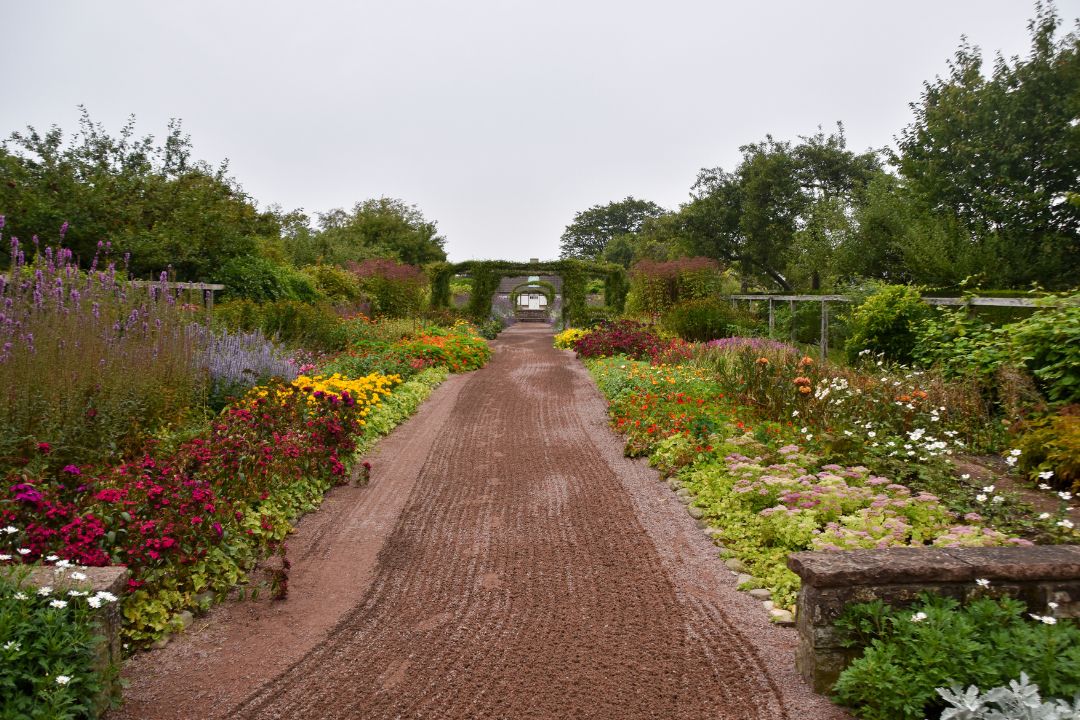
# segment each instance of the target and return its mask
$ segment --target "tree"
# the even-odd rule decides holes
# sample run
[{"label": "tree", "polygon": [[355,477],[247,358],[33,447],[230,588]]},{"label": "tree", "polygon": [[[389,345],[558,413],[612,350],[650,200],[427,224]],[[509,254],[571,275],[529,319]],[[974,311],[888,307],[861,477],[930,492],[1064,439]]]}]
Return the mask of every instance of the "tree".
[{"label": "tree", "polygon": [[623,200],[602,205],[596,205],[575,214],[573,221],[567,226],[561,237],[561,257],[595,260],[601,259],[608,243],[618,236],[637,234],[646,220],[660,217],[667,212],[651,201],[641,200],[629,196]]},{"label": "tree", "polygon": [[320,231],[314,239],[314,244],[323,251],[322,260],[342,264],[378,257],[392,257],[406,264],[417,265],[446,260],[445,239],[438,234],[435,221],[427,221],[417,206],[406,204],[403,200],[383,197],[356,203],[351,211],[336,209],[319,214]]},{"label": "tree", "polygon": [[1031,49],[1027,59],[996,57],[990,77],[983,77],[981,50],[965,40],[948,66],[948,76],[925,83],[920,101],[912,105],[916,120],[900,134],[898,167],[914,196],[933,213],[954,218],[964,229],[967,244],[986,261],[985,271],[1000,285],[1021,285],[1034,281],[1061,288],[1075,282],[1080,266],[1080,209],[1067,201],[1069,191],[1075,191],[1080,168],[1080,72],[1080,32],[1075,31],[1055,40],[1061,21],[1052,4],[1036,4],[1036,16],[1029,24]]},{"label": "tree", "polygon": [[263,238],[278,238],[281,228],[273,213],[260,212],[235,181],[228,177],[226,163],[216,168],[192,160],[191,139],[182,133],[179,121],[170,122],[164,143],[158,144],[151,135],[136,137],[134,117],[125,124],[116,138],[112,136],[83,109],[78,131],[66,144],[62,131],[55,126],[42,134],[32,127],[12,134],[0,149],[0,213],[6,216],[9,233],[27,239],[40,232],[45,243],[55,242],[57,236],[46,234],[70,224],[64,242],[85,265],[91,261],[101,244],[110,243],[115,258],[130,252],[130,272],[144,278],[171,266],[181,280],[204,280],[227,259],[252,253]]},{"label": "tree", "polygon": [[678,212],[683,225],[682,244],[687,255],[700,255],[739,264],[745,284],[754,278],[789,292],[798,284],[818,288],[823,275],[833,275],[834,253],[848,227],[849,218],[868,182],[881,171],[875,152],[857,154],[847,149],[842,124],[835,133],[801,137],[798,145],[777,141],[769,134],[763,142],[741,146],[742,160],[732,173],[719,168],[701,170],[692,189],[692,200]]}]

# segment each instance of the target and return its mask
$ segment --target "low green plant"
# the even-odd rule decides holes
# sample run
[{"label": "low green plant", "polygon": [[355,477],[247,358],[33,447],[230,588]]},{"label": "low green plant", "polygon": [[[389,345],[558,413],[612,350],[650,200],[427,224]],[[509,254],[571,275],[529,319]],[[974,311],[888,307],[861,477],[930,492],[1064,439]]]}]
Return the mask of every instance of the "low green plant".
[{"label": "low green plant", "polygon": [[446,367],[439,366],[424,369],[399,386],[377,406],[372,411],[367,417],[364,432],[358,440],[354,457],[358,458],[368,453],[380,437],[387,435],[398,425],[413,414],[437,386],[447,379],[449,371]]},{"label": "low green plant", "polygon": [[941,720],[1073,720],[1080,716],[1080,695],[1071,703],[1065,700],[1043,702],[1037,684],[1031,683],[1026,673],[1021,673],[1019,680],[1011,680],[1008,687],[1003,686],[981,693],[977,686],[969,686],[966,691],[959,685],[954,685],[950,689],[938,688],[937,692],[950,706],[942,713]]},{"label": "low green plant", "polygon": [[845,646],[866,649],[841,675],[833,691],[835,700],[854,709],[863,720],[919,720],[945,710],[945,702],[936,689],[953,685],[1002,686],[1025,673],[1051,697],[1071,697],[1080,691],[1080,629],[1071,621],[1056,619],[1051,613],[1028,620],[1024,603],[1007,597],[994,597],[993,588],[980,591],[988,594],[963,607],[955,600],[922,593],[917,603],[910,608],[892,607],[878,601],[849,607],[836,624]]},{"label": "low green plant", "polygon": [[290,300],[282,300],[260,303],[249,300],[235,300],[216,306],[214,313],[214,322],[230,330],[261,330],[264,334],[281,342],[324,351],[337,351],[345,346],[347,337],[342,320],[330,305],[323,303],[315,304]]},{"label": "low green plant", "polygon": [[1033,478],[1038,478],[1063,490],[1080,490],[1080,406],[1070,406],[1070,412],[1053,415],[1032,421],[1015,446],[1021,450],[1020,469]]},{"label": "low green plant", "polygon": [[6,720],[79,720],[98,717],[98,699],[105,686],[106,676],[115,669],[98,667],[96,660],[96,648],[103,641],[91,616],[94,606],[101,606],[106,600],[101,595],[77,590],[73,594],[50,588],[38,588],[24,584],[23,574],[4,568],[0,575],[0,716]]},{"label": "low green plant", "polygon": [[1020,360],[1034,376],[1049,400],[1055,403],[1071,403],[1080,402],[1080,294],[1065,298],[1057,298],[1052,301],[1064,303],[1056,307],[1048,305],[1031,315],[1028,319],[1005,326]]},{"label": "low green plant", "polygon": [[282,300],[313,302],[319,299],[320,295],[312,278],[287,265],[280,264],[259,255],[242,255],[230,259],[220,266],[213,275],[213,280],[226,286],[222,294],[223,298],[232,299],[244,298],[258,302],[270,302]]},{"label": "low green plant", "polygon": [[882,354],[888,359],[902,363],[909,363],[913,360],[912,349],[916,339],[918,325],[930,315],[929,307],[922,300],[917,288],[899,285],[885,285],[853,310],[849,319],[850,335],[845,347],[849,360],[855,362],[865,350],[875,355]]},{"label": "low green plant", "polygon": [[725,302],[714,299],[705,298],[685,301],[673,306],[664,313],[661,319],[662,327],[686,341],[695,342],[704,342],[718,338],[740,335],[745,336],[754,334],[755,322],[749,314]]}]

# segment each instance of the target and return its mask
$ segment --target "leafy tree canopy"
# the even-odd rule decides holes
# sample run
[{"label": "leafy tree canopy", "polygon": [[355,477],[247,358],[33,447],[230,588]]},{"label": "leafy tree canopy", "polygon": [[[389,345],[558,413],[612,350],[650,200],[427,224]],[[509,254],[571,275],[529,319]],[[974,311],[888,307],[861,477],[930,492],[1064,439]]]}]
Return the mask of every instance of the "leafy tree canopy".
[{"label": "leafy tree canopy", "polygon": [[916,120],[901,133],[896,163],[913,196],[931,212],[954,218],[962,227],[957,254],[979,256],[988,274],[1002,285],[1019,285],[1034,281],[1061,286],[1075,282],[1080,263],[1080,208],[1068,201],[1069,193],[1077,190],[1080,171],[1080,30],[1057,37],[1062,22],[1053,5],[1038,3],[1029,27],[1031,48],[1027,58],[996,56],[990,77],[984,76],[982,51],[965,40],[949,64],[949,74],[926,83],[920,100],[912,105]]},{"label": "leafy tree canopy", "polygon": [[[636,234],[648,219],[661,217],[667,211],[651,201],[641,200],[629,196],[623,200],[602,205],[596,205],[576,214],[561,236],[561,257],[595,260],[603,258],[608,243],[619,236]],[[625,253],[616,252],[617,262],[623,263]]]},{"label": "leafy tree canopy", "polygon": [[359,202],[349,211],[340,208],[319,214],[320,232],[312,239],[323,260],[340,264],[376,257],[392,257],[412,266],[446,260],[445,239],[437,233],[436,222],[426,220],[417,206],[406,204],[403,200],[382,197]]},{"label": "leafy tree canopy", "polygon": [[136,137],[133,117],[114,138],[83,109],[78,131],[67,143],[58,126],[43,133],[31,127],[15,133],[0,146],[0,213],[6,216],[9,233],[27,240],[34,234],[70,223],[64,242],[85,264],[91,260],[101,243],[110,243],[114,256],[130,252],[130,271],[145,278],[170,266],[181,280],[204,280],[226,260],[253,252],[263,239],[278,239],[281,219],[273,212],[261,212],[238,184],[228,176],[225,162],[216,168],[192,159],[192,143],[177,121],[170,122],[165,140],[159,145],[151,135]]}]

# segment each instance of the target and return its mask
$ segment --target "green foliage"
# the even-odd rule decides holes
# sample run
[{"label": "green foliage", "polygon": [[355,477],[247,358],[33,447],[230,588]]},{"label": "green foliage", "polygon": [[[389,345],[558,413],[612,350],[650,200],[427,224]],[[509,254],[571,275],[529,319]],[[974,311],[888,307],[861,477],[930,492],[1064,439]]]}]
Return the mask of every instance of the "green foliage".
[{"label": "green foliage", "polygon": [[0,149],[0,214],[6,216],[8,232],[27,239],[41,229],[71,223],[65,242],[86,266],[98,250],[98,241],[109,241],[115,254],[131,253],[129,269],[135,277],[152,277],[169,266],[179,280],[207,280],[220,265],[231,258],[252,254],[262,239],[278,240],[281,232],[281,218],[273,212],[260,212],[234,179],[228,177],[226,164],[215,169],[194,159],[190,138],[183,134],[179,122],[170,122],[165,140],[159,145],[152,136],[136,137],[133,117],[114,138],[83,109],[78,131],[66,145],[61,130],[55,127],[42,134],[30,126],[25,132],[13,133]]},{"label": "green foliage", "polygon": [[319,215],[320,231],[313,241],[319,249],[319,261],[344,265],[351,262],[359,262],[376,257],[391,257],[407,265],[419,265],[446,260],[445,239],[437,233],[436,222],[427,220],[415,205],[409,205],[399,199],[382,197],[356,203],[350,211],[335,209]]},{"label": "green foliage", "polygon": [[250,300],[236,300],[216,305],[214,313],[214,322],[228,329],[249,331],[259,329],[266,335],[279,341],[325,351],[341,350],[347,341],[343,322],[331,306],[323,303],[313,304],[291,300],[257,303]]},{"label": "green foliage", "polygon": [[1054,485],[1063,490],[1080,490],[1080,408],[1073,406],[1071,412],[1044,417],[1030,422],[1015,446],[1022,451],[1020,458],[1020,468],[1035,480],[1039,473],[1053,472],[1052,476],[1038,481]]},{"label": "green foliage", "polygon": [[[616,304],[624,298],[625,270],[616,265],[570,259],[564,260],[534,264],[505,261],[468,261],[454,265],[444,263],[428,266],[432,279],[431,303],[433,308],[446,308],[450,302],[450,280],[457,273],[467,273],[472,284],[469,304],[465,310],[466,315],[475,322],[482,322],[491,316],[493,294],[497,289],[501,278],[535,275],[558,275],[562,280],[563,322],[582,325],[590,312],[586,299],[587,282],[594,277],[604,277],[607,295]],[[618,304],[611,306],[618,312]]]},{"label": "green foliage", "polygon": [[[915,110],[915,121],[900,134],[898,166],[913,195],[923,207],[933,208],[960,226],[948,244],[977,251],[980,268],[1000,286],[1020,286],[1035,282],[1058,289],[1073,286],[1080,260],[1080,209],[1065,200],[1076,188],[1077,168],[1080,164],[1080,128],[1074,122],[1080,111],[1080,36],[1075,32],[1056,37],[1062,21],[1052,4],[1039,4],[1029,26],[1032,48],[1024,58],[996,57],[990,77],[982,75],[983,57],[978,48],[965,40],[949,64],[949,74],[926,84]],[[941,262],[948,254],[940,251],[925,258]]]},{"label": "green foliage", "polygon": [[359,282],[355,275],[336,265],[318,264],[305,267],[302,272],[310,279],[318,293],[336,305],[351,305],[363,298]]},{"label": "green foliage", "polygon": [[711,299],[698,299],[682,302],[669,308],[662,317],[661,326],[686,341],[703,342],[717,338],[739,335],[753,335],[755,322],[747,313],[721,300]]},{"label": "green foliage", "polygon": [[627,311],[634,315],[662,314],[671,306],[687,300],[711,298],[718,294],[723,285],[723,275],[718,262],[704,257],[695,257],[662,262],[643,260],[635,264],[630,273],[630,285],[627,297]]},{"label": "green foliage", "polygon": [[230,258],[211,274],[213,280],[226,286],[222,294],[223,299],[243,298],[257,302],[271,302],[279,300],[291,300],[305,302],[313,302],[319,299],[319,294],[311,278],[286,265],[281,265],[261,256],[252,255]]},{"label": "green foliage", "polygon": [[416,315],[423,307],[427,292],[427,277],[420,268],[385,258],[377,258],[350,265],[361,290],[371,303],[373,315],[386,317],[406,317]]},{"label": "green foliage", "polygon": [[876,603],[850,607],[836,624],[851,646],[866,646],[865,652],[842,673],[834,689],[835,700],[854,709],[865,720],[919,720],[944,706],[935,688],[971,684],[986,687],[1001,686],[1025,673],[1052,697],[1069,697],[1080,691],[1080,629],[1067,620],[1052,624],[1025,620],[1026,605],[1010,598],[980,597],[962,609],[955,600],[924,594],[912,608],[895,608]]},{"label": "green foliage", "polygon": [[906,286],[884,286],[855,309],[850,316],[850,336],[845,348],[850,361],[856,361],[865,350],[875,355],[880,354],[896,362],[907,363],[912,360],[912,348],[916,339],[918,326],[929,314],[929,308],[922,300],[917,289]]},{"label": "green foliage", "polygon": [[623,200],[595,206],[575,214],[574,219],[563,232],[560,243],[560,257],[598,260],[604,258],[606,246],[616,238],[638,232],[645,220],[662,216],[666,212],[652,201],[638,200],[629,196]]},{"label": "green foliage", "polygon": [[1075,295],[1070,298],[1062,298],[1063,306],[1054,308],[1048,307],[1033,314],[1026,320],[1007,326],[1006,330],[1021,361],[1035,377],[1048,398],[1053,402],[1069,403],[1080,402],[1080,296]]},{"label": "green foliage", "polygon": [[[98,717],[97,697],[104,687],[104,674],[111,669],[96,667],[95,658],[96,647],[104,640],[97,632],[86,597],[72,597],[59,593],[39,594],[36,587],[22,584],[18,575],[5,568],[0,574],[0,716],[6,720],[80,720]],[[58,601],[63,607],[53,607]]]}]

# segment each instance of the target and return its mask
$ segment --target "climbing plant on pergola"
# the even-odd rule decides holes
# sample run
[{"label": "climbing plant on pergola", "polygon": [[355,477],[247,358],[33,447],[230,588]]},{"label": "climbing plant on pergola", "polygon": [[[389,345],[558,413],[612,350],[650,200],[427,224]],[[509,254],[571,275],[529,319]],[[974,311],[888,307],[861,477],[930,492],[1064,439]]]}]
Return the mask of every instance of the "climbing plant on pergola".
[{"label": "climbing plant on pergola", "polygon": [[511,307],[517,307],[518,300],[521,295],[536,293],[544,295],[549,305],[553,304],[557,293],[556,287],[551,283],[540,280],[535,281],[529,281],[516,285],[511,291],[509,297]]},{"label": "climbing plant on pergola", "polygon": [[507,277],[546,275],[562,277],[562,305],[563,321],[568,324],[584,322],[588,314],[586,298],[588,282],[595,277],[603,280],[605,305],[619,313],[623,310],[628,289],[627,271],[617,264],[571,259],[535,263],[491,260],[456,263],[439,263],[428,268],[431,284],[431,304],[434,309],[450,307],[450,281],[456,274],[467,274],[473,282],[467,312],[473,319],[482,320],[490,317],[493,297],[502,278]]}]

